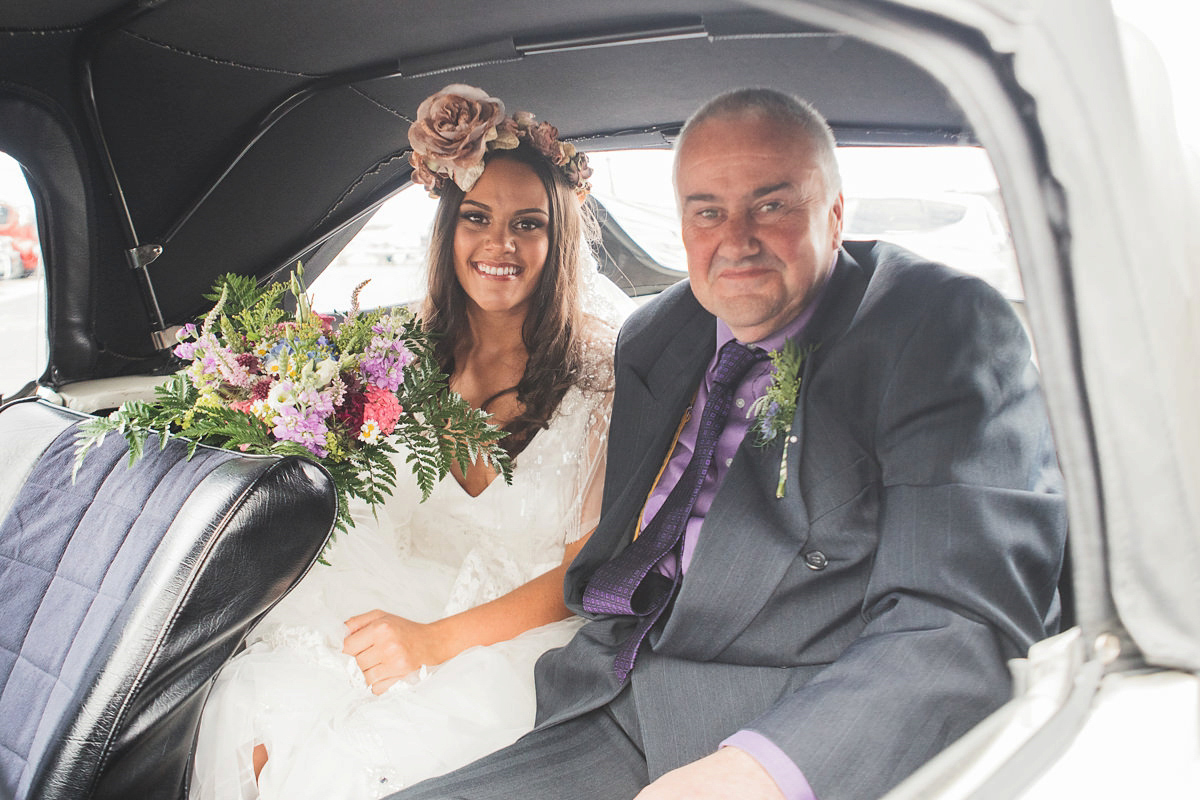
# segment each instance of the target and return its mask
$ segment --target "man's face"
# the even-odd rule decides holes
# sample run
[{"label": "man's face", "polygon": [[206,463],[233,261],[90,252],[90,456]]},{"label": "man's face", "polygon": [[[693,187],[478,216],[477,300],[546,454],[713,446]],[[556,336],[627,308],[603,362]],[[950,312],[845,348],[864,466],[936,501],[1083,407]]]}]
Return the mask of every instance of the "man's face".
[{"label": "man's face", "polygon": [[692,291],[703,307],[727,323],[737,339],[746,342],[760,341],[796,318],[827,274],[841,241],[843,206],[841,194],[830,199],[824,175],[806,137],[797,128],[751,116],[745,118],[714,117],[690,131],[677,157],[676,189],[682,216],[682,230]]}]

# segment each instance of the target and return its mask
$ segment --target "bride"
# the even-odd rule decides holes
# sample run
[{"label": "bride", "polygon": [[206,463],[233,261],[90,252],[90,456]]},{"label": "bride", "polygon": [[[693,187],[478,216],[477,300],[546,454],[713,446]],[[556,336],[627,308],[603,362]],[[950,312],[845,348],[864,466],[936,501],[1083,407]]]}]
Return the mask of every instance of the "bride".
[{"label": "bride", "polygon": [[579,624],[562,605],[563,573],[598,519],[612,379],[611,353],[621,308],[584,260],[582,199],[588,190],[586,157],[558,139],[556,129],[524,112],[508,117],[501,102],[472,87],[452,85],[423,102],[410,132],[414,178],[440,199],[431,239],[428,295],[421,313],[426,327],[439,334],[438,355],[452,388],[503,425],[514,468],[511,486],[481,462],[442,481],[423,504],[414,481],[401,479],[394,494],[374,515],[364,506],[354,510],[355,527],[329,550],[327,566],[318,566],[250,634],[247,647],[221,671],[204,710],[196,750],[191,798],[375,798],[452,769],[510,743],[533,726],[533,663],[544,650],[565,644]]}]

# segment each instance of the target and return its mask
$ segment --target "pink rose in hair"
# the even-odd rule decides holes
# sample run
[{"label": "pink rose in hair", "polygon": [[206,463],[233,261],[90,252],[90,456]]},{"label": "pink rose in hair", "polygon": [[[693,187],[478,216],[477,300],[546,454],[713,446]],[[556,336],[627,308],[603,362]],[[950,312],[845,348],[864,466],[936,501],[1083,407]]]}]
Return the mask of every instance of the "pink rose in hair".
[{"label": "pink rose in hair", "polygon": [[410,154],[409,161],[413,168],[411,179],[414,183],[420,183],[425,187],[431,196],[439,195],[446,180],[444,176],[435,174],[426,166],[425,159],[415,151]]},{"label": "pink rose in hair", "polygon": [[592,176],[593,171],[589,164],[587,155],[582,152],[576,152],[573,157],[564,164],[563,171],[569,183],[574,186],[578,186],[582,188],[587,188],[586,180]]},{"label": "pink rose in hair", "polygon": [[528,137],[532,145],[555,166],[563,166],[567,159],[558,140],[558,129],[546,121],[529,126]]},{"label": "pink rose in hair", "polygon": [[[417,110],[417,119],[409,129],[409,140],[413,149],[430,173],[449,177],[466,192],[470,189],[483,171],[482,159],[488,142],[496,137],[496,127],[505,117],[504,105],[499,99],[490,97],[482,90],[462,84],[453,84],[423,101]],[[427,189],[435,188],[426,183]]]},{"label": "pink rose in hair", "polygon": [[518,123],[512,118],[506,118],[497,125],[496,132],[496,138],[490,143],[493,149],[507,150],[517,148],[520,141]]},{"label": "pink rose in hair", "polygon": [[411,180],[424,185],[431,196],[440,197],[447,181],[452,181],[465,192],[472,188],[484,170],[484,156],[490,150],[506,150],[516,148],[524,140],[563,174],[580,198],[591,190],[587,180],[592,173],[586,157],[569,143],[559,141],[559,131],[551,124],[537,121],[532,112],[520,111],[505,117],[504,103],[480,89],[462,84],[452,84],[421,103],[409,133],[412,150],[409,161],[413,168]]}]

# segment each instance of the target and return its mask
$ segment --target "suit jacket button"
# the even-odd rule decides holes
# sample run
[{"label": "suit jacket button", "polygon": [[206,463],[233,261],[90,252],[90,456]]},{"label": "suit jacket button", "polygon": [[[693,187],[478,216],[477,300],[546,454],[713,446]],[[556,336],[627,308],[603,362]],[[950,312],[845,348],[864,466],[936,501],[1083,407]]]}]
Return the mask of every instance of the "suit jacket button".
[{"label": "suit jacket button", "polygon": [[810,569],[817,571],[824,569],[828,563],[827,557],[821,551],[811,551],[805,555],[805,562]]}]

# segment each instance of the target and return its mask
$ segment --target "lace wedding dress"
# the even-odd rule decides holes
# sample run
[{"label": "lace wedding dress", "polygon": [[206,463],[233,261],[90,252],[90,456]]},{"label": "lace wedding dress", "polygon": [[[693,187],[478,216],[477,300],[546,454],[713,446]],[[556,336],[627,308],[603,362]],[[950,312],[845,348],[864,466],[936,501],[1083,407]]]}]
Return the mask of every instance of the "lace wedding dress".
[{"label": "lace wedding dress", "polygon": [[[247,648],[220,672],[202,717],[190,797],[214,800],[237,798],[373,798],[464,765],[515,740],[532,727],[535,708],[532,665],[543,651],[565,644],[580,624],[578,617],[547,625],[495,645],[470,648],[447,662],[420,670],[377,697],[369,690],[354,660],[341,652],[347,618],[377,608],[420,622],[433,621],[503,595],[561,562],[565,545],[591,529],[598,519],[610,393],[574,388],[567,391],[547,429],[538,432],[516,459],[511,486],[496,478],[478,497],[470,497],[451,476],[440,482],[423,504],[405,466],[398,462],[398,487],[375,518],[365,506],[355,509],[355,528],[341,535],[320,564],[250,634]],[[586,360],[595,386],[611,387],[611,333],[590,337]],[[251,762],[252,749],[263,743],[270,757],[256,785]]]}]

